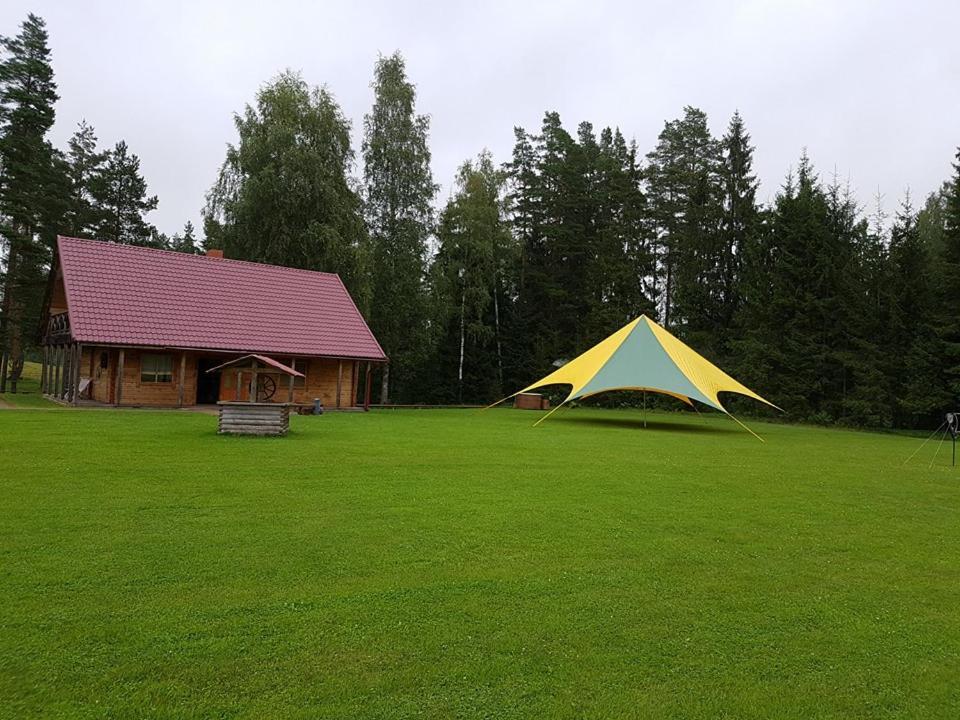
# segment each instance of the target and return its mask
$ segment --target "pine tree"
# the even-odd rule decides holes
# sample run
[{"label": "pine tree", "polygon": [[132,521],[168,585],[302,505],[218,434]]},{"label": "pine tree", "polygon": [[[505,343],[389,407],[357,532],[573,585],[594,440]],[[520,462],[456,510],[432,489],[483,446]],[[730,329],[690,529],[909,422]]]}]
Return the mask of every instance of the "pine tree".
[{"label": "pine tree", "polygon": [[375,98],[371,112],[365,116],[363,146],[365,198],[365,210],[370,237],[372,300],[369,316],[371,327],[390,358],[390,365],[384,369],[381,385],[381,402],[389,402],[391,378],[398,397],[411,396],[426,345],[427,319],[427,302],[424,285],[428,239],[433,227],[433,199],[437,190],[432,177],[428,143],[429,117],[415,114],[415,86],[407,79],[403,57],[398,52],[377,61],[372,86]]},{"label": "pine tree", "polygon": [[230,145],[216,184],[211,188],[204,214],[205,247],[223,249],[229,257],[314,270],[339,273],[362,309],[367,296],[360,249],[364,234],[359,195],[352,186],[349,173],[354,157],[350,142],[350,125],[330,92],[324,88],[310,88],[299,74],[287,71],[259,90],[254,107],[249,105],[234,119],[239,138],[236,145]]},{"label": "pine tree", "polygon": [[710,134],[705,113],[698,109],[687,106],[683,118],[666,123],[655,150],[648,155],[647,184],[650,216],[657,237],[661,303],[663,323],[703,348],[712,344],[721,320],[717,315],[719,304],[716,295],[723,290],[724,250],[721,228],[723,209],[722,161],[721,146]]},{"label": "pine tree", "polygon": [[[585,261],[594,238],[585,236],[591,211],[584,207],[585,169],[582,150],[564,128],[557,112],[547,112],[544,117],[540,134],[534,137],[518,130],[513,162],[508,165],[512,189],[508,197],[516,241],[523,250],[519,294],[510,323],[511,355],[508,374],[515,384],[523,378],[539,375],[554,363],[573,357],[584,342],[583,329],[588,307],[584,289]],[[582,139],[586,129],[581,125],[580,134]]]},{"label": "pine tree", "polygon": [[144,215],[157,208],[158,202],[157,196],[147,196],[147,183],[140,173],[140,161],[137,155],[131,154],[125,141],[120,141],[107,155],[102,167],[90,180],[90,192],[97,219],[94,234],[98,239],[126,244],[158,246],[156,229],[144,219]]},{"label": "pine tree", "polygon": [[507,374],[514,386],[576,355],[642,313],[653,313],[650,281],[653,275],[653,260],[645,218],[645,203],[635,145],[628,145],[619,130],[604,128],[598,138],[589,122],[579,124],[576,139],[565,130],[557,113],[547,112],[539,135],[532,136],[517,128],[513,159],[507,166],[509,179],[507,199],[512,228],[521,258],[516,298],[509,308],[505,351]]},{"label": "pine tree", "polygon": [[54,123],[54,104],[58,98],[51,65],[47,31],[42,18],[29,14],[17,36],[0,38],[0,199],[0,226],[5,254],[2,303],[0,307],[0,336],[3,352],[0,362],[0,392],[5,392],[9,366],[10,390],[16,392],[24,357],[23,336],[36,324],[46,266],[48,262],[58,214],[62,209],[57,199],[58,185],[55,174],[61,169],[53,149],[45,136]]},{"label": "pine tree", "polygon": [[66,158],[70,188],[68,208],[63,222],[68,235],[80,237],[95,234],[101,220],[99,208],[93,195],[97,178],[103,172],[108,153],[97,150],[97,138],[93,127],[82,120],[69,140]]},{"label": "pine tree", "polygon": [[588,155],[593,161],[585,168],[588,175],[588,203],[591,208],[592,222],[590,257],[584,267],[588,306],[582,335],[590,342],[607,335],[641,314],[653,314],[655,310],[648,284],[654,272],[653,259],[645,222],[646,200],[641,188],[641,175],[635,146],[628,146],[619,129],[606,128],[601,131],[597,151]]}]

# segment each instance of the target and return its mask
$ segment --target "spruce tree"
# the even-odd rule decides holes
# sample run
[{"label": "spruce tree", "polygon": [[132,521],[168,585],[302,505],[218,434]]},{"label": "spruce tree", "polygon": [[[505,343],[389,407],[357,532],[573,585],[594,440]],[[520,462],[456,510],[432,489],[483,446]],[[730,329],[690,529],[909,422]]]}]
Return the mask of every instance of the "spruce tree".
[{"label": "spruce tree", "polygon": [[54,104],[58,98],[51,65],[47,31],[42,18],[29,14],[17,36],[0,38],[0,187],[0,234],[5,252],[3,267],[3,296],[0,305],[0,340],[3,352],[0,362],[0,392],[5,391],[8,374],[11,392],[16,392],[24,357],[24,335],[36,326],[47,264],[59,214],[63,210],[57,195],[61,189],[56,175],[62,168],[46,136],[54,121]]},{"label": "spruce tree", "polygon": [[107,155],[103,165],[90,181],[90,193],[97,218],[94,234],[99,239],[118,243],[151,246],[159,246],[155,228],[145,220],[144,215],[157,208],[158,202],[157,196],[147,196],[147,184],[140,172],[140,161],[137,155],[130,153],[126,141],[120,141]]},{"label": "spruce tree", "polygon": [[942,247],[940,261],[940,283],[938,295],[938,325],[942,346],[947,388],[953,406],[960,402],[960,316],[955,310],[956,301],[960,296],[960,148],[958,148],[954,165],[954,175],[942,188]]},{"label": "spruce tree", "polygon": [[829,211],[826,197],[805,153],[801,158],[797,173],[789,175],[777,196],[761,238],[745,256],[743,304],[738,323],[738,338],[730,343],[739,359],[738,378],[768,397],[796,417],[807,419],[824,419],[820,413],[825,391],[823,380],[826,374],[828,346],[822,341],[824,314],[818,304],[828,291],[821,276],[828,257],[824,257],[824,250],[830,247]]},{"label": "spruce tree", "polygon": [[[741,301],[740,294],[741,264],[745,248],[755,241],[759,228],[760,216],[756,201],[757,181],[752,169],[753,161],[753,149],[741,115],[736,111],[729,124],[727,131],[721,141],[723,157],[720,171],[723,191],[719,267],[719,287],[715,293],[717,304],[716,322],[713,329],[725,336],[729,334]],[[725,337],[719,337],[718,341],[722,356],[726,355]]]},{"label": "spruce tree", "polygon": [[411,397],[426,347],[427,301],[424,289],[428,240],[433,228],[433,202],[437,189],[432,177],[428,143],[429,117],[416,114],[416,93],[413,84],[407,79],[403,57],[398,53],[377,60],[372,86],[375,98],[371,112],[365,116],[363,141],[365,210],[370,237],[369,255],[372,287],[369,322],[391,361],[382,374],[380,402],[389,402],[391,381],[399,398]]},{"label": "spruce tree", "polygon": [[187,221],[181,233],[175,233],[168,243],[170,249],[179,252],[190,254],[201,254],[202,252],[195,235],[195,230],[191,221]]},{"label": "spruce tree", "polygon": [[898,212],[890,234],[889,259],[889,290],[892,300],[887,328],[882,350],[889,359],[889,379],[892,389],[892,411],[894,426],[911,428],[928,425],[937,415],[937,411],[949,404],[949,395],[944,388],[938,340],[933,322],[936,312],[936,288],[931,251],[922,238],[916,217],[907,194]]}]

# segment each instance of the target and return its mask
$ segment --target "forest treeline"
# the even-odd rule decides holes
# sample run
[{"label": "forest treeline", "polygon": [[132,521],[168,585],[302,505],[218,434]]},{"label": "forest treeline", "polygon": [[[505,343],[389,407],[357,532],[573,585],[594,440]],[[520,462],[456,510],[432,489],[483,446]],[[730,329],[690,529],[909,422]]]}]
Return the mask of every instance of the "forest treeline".
[{"label": "forest treeline", "polygon": [[[204,202],[203,240],[188,222],[183,232],[167,238],[144,219],[158,202],[149,193],[136,157],[122,141],[102,151],[92,127],[83,122],[64,150],[48,141],[57,97],[44,21],[30,15],[16,36],[3,38],[0,60],[0,217],[3,239],[2,335],[10,382],[34,342],[55,235],[68,234],[191,252],[220,247],[229,257],[340,273],[391,360],[374,398],[396,402],[487,403],[527,384],[645,312],[700,352],[787,411],[789,419],[875,427],[923,427],[939,424],[943,411],[955,409],[960,395],[960,319],[951,301],[960,295],[960,151],[951,178],[916,206],[907,192],[890,218],[879,207],[868,217],[847,184],[819,173],[803,152],[768,205],[758,202],[752,146],[745,119],[734,113],[721,137],[712,135],[706,114],[692,106],[665,124],[653,147],[644,153],[617,128],[596,128],[587,121],[570,130],[556,112],[546,112],[540,128],[516,128],[512,157],[498,163],[485,149],[459,167],[450,196],[442,203],[430,168],[429,117],[417,112],[416,93],[399,52],[376,60],[373,79],[374,104],[364,117],[359,158],[351,144],[351,126],[331,92],[288,70],[266,83],[235,117],[236,137]],[[629,395],[616,395],[601,402],[631,402]]]}]

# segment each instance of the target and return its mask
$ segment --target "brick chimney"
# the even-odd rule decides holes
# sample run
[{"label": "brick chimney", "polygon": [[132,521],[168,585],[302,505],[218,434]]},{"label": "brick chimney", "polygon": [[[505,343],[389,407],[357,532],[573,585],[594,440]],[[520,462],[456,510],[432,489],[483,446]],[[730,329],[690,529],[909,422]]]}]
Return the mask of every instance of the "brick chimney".
[{"label": "brick chimney", "polygon": [[206,249],[206,256],[214,258],[218,258],[222,259],[224,256],[223,249]]}]

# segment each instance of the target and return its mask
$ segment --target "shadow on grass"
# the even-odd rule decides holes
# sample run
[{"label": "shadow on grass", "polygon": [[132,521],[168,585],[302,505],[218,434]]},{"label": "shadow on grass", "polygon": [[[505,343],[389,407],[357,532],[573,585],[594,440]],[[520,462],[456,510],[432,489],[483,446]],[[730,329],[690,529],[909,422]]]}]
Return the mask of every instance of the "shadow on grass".
[{"label": "shadow on grass", "polygon": [[691,418],[687,421],[667,422],[660,420],[648,420],[645,425],[642,418],[620,418],[589,416],[579,416],[569,413],[547,420],[545,424],[552,422],[557,423],[568,423],[636,430],[644,430],[656,432],[668,432],[686,434],[740,434],[746,432],[731,421],[729,427],[712,423],[708,424],[697,418]]}]

